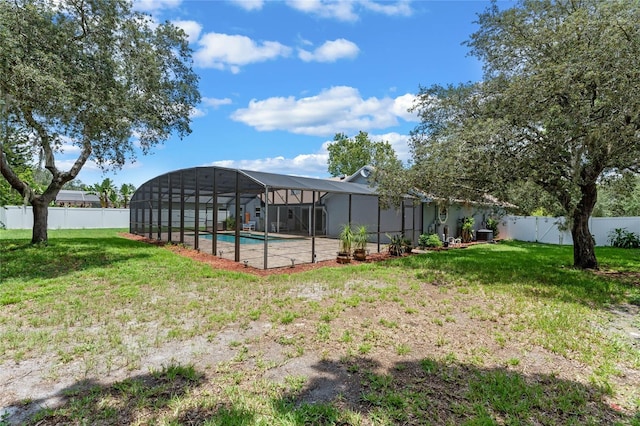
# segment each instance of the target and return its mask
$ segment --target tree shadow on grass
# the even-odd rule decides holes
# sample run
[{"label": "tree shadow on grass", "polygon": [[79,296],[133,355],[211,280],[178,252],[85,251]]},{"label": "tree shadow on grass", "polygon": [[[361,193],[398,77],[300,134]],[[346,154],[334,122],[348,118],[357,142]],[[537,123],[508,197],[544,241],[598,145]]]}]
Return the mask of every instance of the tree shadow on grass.
[{"label": "tree shadow on grass", "polygon": [[0,240],[0,250],[2,258],[0,265],[0,281],[15,279],[27,280],[56,278],[80,270],[87,270],[95,268],[101,268],[121,262],[133,259],[142,259],[150,256],[149,251],[155,247],[118,237],[105,238],[80,238],[51,240],[47,246],[36,246],[16,240]]},{"label": "tree shadow on grass", "polygon": [[626,414],[604,402],[601,391],[576,382],[558,379],[552,375],[526,375],[503,368],[483,368],[451,361],[426,358],[421,360],[395,363],[390,369],[384,369],[374,360],[357,357],[345,363],[321,362],[313,367],[319,372],[319,378],[314,378],[299,392],[293,392],[275,403],[279,411],[295,413],[296,424],[350,424],[348,410],[355,414],[389,424],[484,424],[607,424],[640,422],[640,417]]},{"label": "tree shadow on grass", "polygon": [[593,272],[574,269],[572,265],[572,248],[568,246],[554,246],[545,244],[514,242],[502,242],[498,244],[488,244],[478,245],[465,249],[458,249],[410,256],[395,260],[392,264],[411,269],[428,271],[443,271],[452,276],[466,281],[490,286],[501,285],[518,285],[523,293],[540,298],[550,298],[569,303],[578,303],[590,306],[619,302],[624,293],[621,289],[629,285],[620,279],[614,284],[611,277],[604,277]]},{"label": "tree shadow on grass", "polygon": [[[158,371],[129,378],[113,384],[105,385],[93,380],[81,380],[62,390],[52,398],[23,402],[15,402],[4,410],[10,414],[4,421],[10,424],[36,425],[40,426],[70,424],[101,424],[108,425],[153,424],[155,415],[204,383],[205,376],[192,366],[184,366],[173,364]],[[46,407],[52,399],[58,400],[57,407]]]},{"label": "tree shadow on grass", "polygon": [[60,408],[41,411],[27,419],[27,424],[35,425],[76,424],[154,424],[160,422],[179,425],[240,425],[263,424],[312,425],[386,424],[432,425],[565,424],[595,425],[606,424],[640,424],[640,415],[626,412],[603,401],[603,394],[598,389],[549,375],[537,374],[526,375],[504,368],[484,368],[460,363],[452,359],[426,359],[398,362],[386,368],[376,361],[365,357],[353,357],[344,362],[320,361],[310,366],[310,378],[299,386],[289,385],[287,390],[270,396],[268,386],[257,385],[253,391],[266,398],[267,406],[253,403],[251,394],[240,394],[230,397],[235,391],[225,388],[210,392],[219,387],[191,367],[171,366],[157,373],[139,376],[106,386],[90,382],[81,382],[62,391],[63,403]]}]

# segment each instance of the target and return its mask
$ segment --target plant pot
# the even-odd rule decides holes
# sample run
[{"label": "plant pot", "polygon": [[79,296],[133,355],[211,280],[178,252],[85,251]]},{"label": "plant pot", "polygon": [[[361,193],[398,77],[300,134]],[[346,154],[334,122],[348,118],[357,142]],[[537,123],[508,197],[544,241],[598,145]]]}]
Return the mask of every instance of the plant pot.
[{"label": "plant pot", "polygon": [[338,253],[337,258],[336,257],[337,262],[343,264],[352,262],[351,261],[351,257],[349,253]]},{"label": "plant pot", "polygon": [[355,249],[353,253],[353,258],[358,261],[365,261],[367,257],[367,254],[365,249]]}]

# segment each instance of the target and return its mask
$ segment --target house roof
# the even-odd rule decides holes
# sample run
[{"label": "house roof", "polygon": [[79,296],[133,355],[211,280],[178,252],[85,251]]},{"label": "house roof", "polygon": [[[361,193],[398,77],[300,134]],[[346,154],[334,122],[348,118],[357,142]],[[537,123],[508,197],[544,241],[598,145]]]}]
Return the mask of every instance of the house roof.
[{"label": "house roof", "polygon": [[284,175],[272,173],[243,170],[238,171],[264,186],[275,189],[292,189],[336,193],[348,193],[362,195],[376,195],[375,190],[367,185],[349,182],[296,176]]},{"label": "house roof", "polygon": [[240,192],[258,194],[262,193],[264,188],[271,190],[288,189],[307,191],[315,191],[329,193],[348,193],[362,195],[376,195],[375,190],[367,185],[341,181],[287,175],[265,172],[210,166],[177,170],[155,178],[145,184],[170,175],[181,174],[183,183],[186,189],[194,190],[196,186],[209,186],[204,182],[211,182],[215,179],[218,193],[236,193],[236,173],[240,179],[239,186]]},{"label": "house roof", "polygon": [[60,190],[56,197],[56,202],[84,202],[99,203],[100,201],[99,197],[94,194],[90,194],[84,191],[72,190]]},{"label": "house roof", "polygon": [[[241,204],[246,204],[257,196],[263,199],[265,192],[268,191],[273,194],[269,203],[280,204],[292,203],[299,204],[307,204],[313,202],[312,191],[318,192],[321,197],[334,193],[377,196],[375,190],[366,184],[278,174],[274,173],[235,169],[213,166],[183,169],[172,171],[156,177],[142,184],[133,196],[132,201],[154,197],[153,193],[159,193],[161,198],[166,199],[170,195],[173,199],[184,197],[193,201],[198,197],[202,203],[216,195],[218,203],[230,203],[239,198]],[[300,195],[290,191],[301,191]]]},{"label": "house roof", "polygon": [[451,202],[459,204],[481,205],[488,206],[495,206],[507,209],[518,207],[508,202],[502,201],[495,197],[489,194],[484,194],[481,200],[467,200],[455,198],[449,199],[441,197],[437,197],[432,194],[426,193],[416,188],[410,191],[424,203],[441,202]]}]

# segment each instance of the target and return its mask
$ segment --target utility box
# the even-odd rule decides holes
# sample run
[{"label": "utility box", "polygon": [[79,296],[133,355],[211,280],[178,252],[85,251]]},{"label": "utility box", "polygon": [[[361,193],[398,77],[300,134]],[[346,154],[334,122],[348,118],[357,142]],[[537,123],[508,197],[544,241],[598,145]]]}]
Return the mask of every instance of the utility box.
[{"label": "utility box", "polygon": [[476,232],[476,240],[479,241],[483,241],[492,242],[493,240],[493,231],[488,229],[481,229]]}]

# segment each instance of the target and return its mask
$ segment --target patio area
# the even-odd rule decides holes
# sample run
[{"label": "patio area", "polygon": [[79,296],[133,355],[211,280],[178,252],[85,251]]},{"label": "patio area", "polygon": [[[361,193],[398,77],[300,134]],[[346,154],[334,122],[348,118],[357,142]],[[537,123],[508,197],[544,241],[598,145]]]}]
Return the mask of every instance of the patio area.
[{"label": "patio area", "polygon": [[[327,237],[317,237],[313,238],[281,233],[279,234],[269,234],[267,242],[268,262],[268,268],[278,268],[307,263],[312,263],[330,260],[335,260],[339,247],[339,240]],[[258,232],[242,232],[240,243],[240,262],[254,268],[263,269],[265,260],[265,250],[264,233]],[[226,237],[235,237],[230,233],[218,233],[217,238],[215,255],[222,258],[235,261],[235,240],[231,239],[225,241]],[[199,234],[198,248],[202,253],[213,253],[213,243],[212,234]],[[195,246],[195,238],[192,234],[184,237],[186,245]],[[378,243],[369,243],[367,247],[370,253],[378,253]],[[179,238],[179,234],[175,234],[174,240]],[[316,257],[311,257],[314,252]],[[385,248],[381,244],[381,249]]]}]

